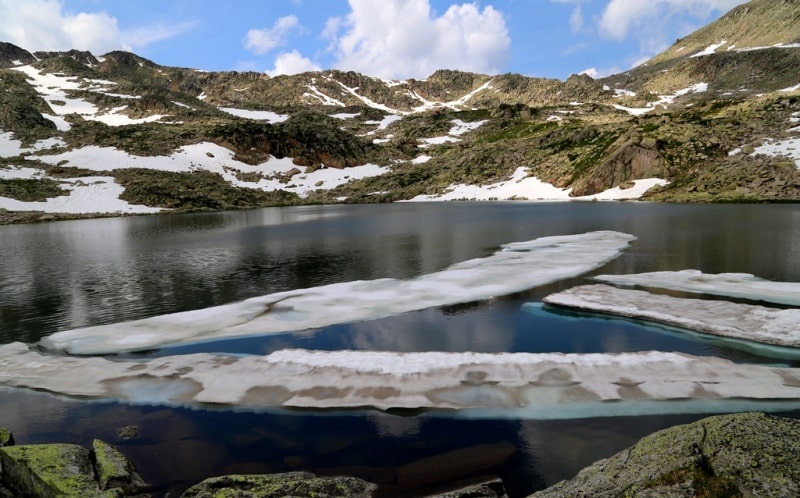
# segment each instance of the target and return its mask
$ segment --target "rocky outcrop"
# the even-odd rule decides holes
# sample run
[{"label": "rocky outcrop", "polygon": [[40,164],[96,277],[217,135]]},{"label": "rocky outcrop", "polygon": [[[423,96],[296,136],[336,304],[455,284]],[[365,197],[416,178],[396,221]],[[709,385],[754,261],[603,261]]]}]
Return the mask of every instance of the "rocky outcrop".
[{"label": "rocky outcrop", "polygon": [[[0,447],[10,446],[14,446],[14,441],[12,433],[6,429],[0,427]],[[0,469],[1,471],[1,466]]]},{"label": "rocky outcrop", "polygon": [[616,497],[651,496],[688,497],[705,496],[744,496],[775,497],[800,496],[800,461],[796,457],[800,449],[800,421],[766,415],[761,413],[750,413],[710,417],[691,424],[673,427],[645,437],[633,446],[582,470],[575,478],[557,484],[531,496],[539,498],[574,496],[612,496]]},{"label": "rocky outcrop", "polygon": [[4,42],[0,42],[0,68],[9,68],[18,65],[18,63],[25,64],[29,64],[37,60],[30,52],[10,43]]}]

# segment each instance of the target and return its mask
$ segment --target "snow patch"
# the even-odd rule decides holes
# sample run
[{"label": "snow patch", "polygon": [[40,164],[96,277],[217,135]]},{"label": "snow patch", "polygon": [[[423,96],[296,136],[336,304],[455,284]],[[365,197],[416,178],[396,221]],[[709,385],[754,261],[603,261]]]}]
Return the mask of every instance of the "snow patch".
[{"label": "snow patch", "polygon": [[710,55],[715,53],[717,49],[726,44],[727,42],[725,39],[720,42],[709,46],[707,48],[690,56],[691,58],[702,57],[700,56]]},{"label": "snow patch", "polygon": [[528,176],[528,167],[518,167],[509,180],[487,185],[476,185],[456,184],[450,185],[444,193],[437,195],[418,195],[410,201],[415,202],[467,200],[539,200],[543,201],[596,200],[614,200],[637,199],[653,186],[667,184],[667,180],[657,179],[649,179],[633,180],[634,186],[627,189],[616,187],[594,195],[579,197],[570,197],[571,189],[561,189],[542,181],[537,178]]},{"label": "snow patch", "polygon": [[283,114],[279,114],[271,111],[257,111],[225,107],[219,107],[218,109],[222,111],[235,116],[253,120],[264,121],[271,123],[279,123],[287,120],[291,116]]}]

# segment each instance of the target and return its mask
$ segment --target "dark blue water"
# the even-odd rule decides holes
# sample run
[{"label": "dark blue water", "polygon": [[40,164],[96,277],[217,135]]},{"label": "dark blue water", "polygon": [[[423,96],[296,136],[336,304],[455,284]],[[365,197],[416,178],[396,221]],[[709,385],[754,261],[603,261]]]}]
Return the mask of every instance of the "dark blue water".
[{"label": "dark blue water", "polygon": [[[411,351],[613,352],[659,350],[718,356],[741,362],[797,364],[796,360],[778,358],[632,321],[545,312],[529,307],[547,294],[587,282],[591,274],[693,269],[709,272],[747,272],[771,280],[800,281],[800,258],[792,251],[800,245],[800,205],[694,205],[575,203],[543,204],[509,203],[449,203],[308,207],[191,215],[164,215],[0,227],[0,344],[15,341],[33,342],[56,331],[206,307],[275,292],[361,279],[407,278],[438,270],[460,261],[493,253],[501,243],[596,230],[618,230],[636,235],[638,239],[622,256],[588,275],[496,299],[297,333],[226,341],[154,351],[140,356],[209,351],[263,354],[285,348]],[[697,419],[702,415],[626,417],[570,421],[460,420],[445,413],[313,412],[282,411],[258,414],[80,402],[21,391],[0,391],[0,425],[12,429],[18,442],[89,441],[96,436],[120,445],[160,493],[175,492],[207,476],[238,472],[271,472],[295,469],[359,475],[380,483],[387,493],[412,493],[435,486],[418,468],[432,466],[449,481],[481,474],[500,475],[517,497],[552,483],[660,428]],[[465,476],[449,468],[466,454],[483,456]],[[137,424],[138,438],[120,440],[116,428]]]}]

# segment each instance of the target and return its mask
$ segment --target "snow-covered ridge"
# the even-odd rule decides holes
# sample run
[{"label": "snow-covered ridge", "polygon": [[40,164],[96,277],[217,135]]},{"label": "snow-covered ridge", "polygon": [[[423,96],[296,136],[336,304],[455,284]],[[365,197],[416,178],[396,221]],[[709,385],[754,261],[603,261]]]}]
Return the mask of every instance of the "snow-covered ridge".
[{"label": "snow-covered ridge", "polygon": [[194,406],[262,410],[279,407],[330,409],[360,408],[455,409],[465,416],[506,416],[547,419],[662,413],[725,411],[748,409],[789,409],[800,406],[800,370],[736,364],[722,359],[661,352],[610,354],[549,354],[407,353],[344,351],[330,352],[283,350],[264,356],[237,356],[202,354],[163,357],[144,361],[112,361],[98,357],[82,358],[41,354],[18,342],[0,347],[0,386],[34,389],[73,397],[176,406]]},{"label": "snow-covered ridge", "polygon": [[597,284],[577,287],[548,296],[543,300],[547,304],[560,306],[587,311],[604,313],[631,318],[648,320],[695,331],[730,338],[788,347],[800,347],[800,309],[778,309],[719,300],[710,300],[679,298],[636,290],[620,289],[606,285]]},{"label": "snow-covered ridge", "polygon": [[277,293],[215,307],[154,317],[135,321],[59,332],[43,339],[41,344],[48,349],[77,354],[102,354],[153,349],[162,346],[302,330],[378,318],[426,308],[478,301],[527,289],[577,275],[593,269],[618,256],[635,237],[618,232],[602,231],[575,235],[548,237],[505,245],[493,255],[455,264],[443,270],[407,280],[387,279],[338,283],[319,287]]}]

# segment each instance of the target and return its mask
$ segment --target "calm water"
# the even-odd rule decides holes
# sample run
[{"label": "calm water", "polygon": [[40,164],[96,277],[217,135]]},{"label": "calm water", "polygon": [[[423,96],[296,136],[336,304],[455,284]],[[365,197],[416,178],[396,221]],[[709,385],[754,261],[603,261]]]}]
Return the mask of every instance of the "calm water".
[{"label": "calm water", "polygon": [[[610,229],[634,234],[639,238],[622,256],[593,273],[623,273],[694,268],[709,272],[748,272],[770,280],[800,281],[800,205],[687,205],[579,203],[539,204],[513,203],[449,203],[308,207],[191,215],[167,215],[0,227],[0,343],[31,342],[56,331],[206,307],[274,292],[361,279],[406,278],[438,270],[456,262],[493,253],[500,244],[539,237]],[[87,443],[96,436],[120,445],[161,494],[178,491],[206,476],[237,472],[266,472],[307,469],[322,473],[353,473],[385,484],[386,493],[404,493],[432,485],[421,468],[435,468],[438,475],[464,478],[451,465],[465,460],[460,452],[483,455],[471,470],[502,476],[515,495],[521,496],[556,481],[660,428],[697,419],[700,415],[593,419],[576,421],[458,420],[440,414],[356,412],[326,414],[287,411],[256,414],[78,402],[35,393],[0,390],[0,424],[13,430],[18,443],[64,441]],[[552,292],[587,282],[586,276],[483,302],[426,310],[378,320],[264,338],[236,340],[158,351],[149,355],[205,351],[268,353],[281,348],[440,351],[620,352],[656,349],[726,357],[735,361],[797,363],[757,356],[716,343],[700,342],[632,322],[529,313],[522,306]],[[138,424],[139,437],[126,441],[118,440],[116,428]]]}]

